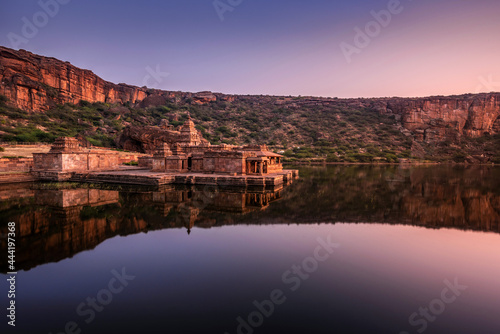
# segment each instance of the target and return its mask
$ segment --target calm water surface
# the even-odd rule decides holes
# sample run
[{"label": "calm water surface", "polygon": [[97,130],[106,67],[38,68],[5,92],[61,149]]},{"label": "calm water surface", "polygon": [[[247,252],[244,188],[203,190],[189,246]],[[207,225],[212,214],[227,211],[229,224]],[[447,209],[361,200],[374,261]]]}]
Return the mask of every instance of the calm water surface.
[{"label": "calm water surface", "polygon": [[301,178],[283,189],[236,189],[208,187],[150,189],[137,187],[85,186],[68,185],[67,189],[59,189],[50,184],[0,185],[0,279],[0,291],[3,311],[8,305],[6,233],[8,222],[16,222],[17,231],[16,328],[7,326],[6,310],[1,312],[1,333],[393,333],[500,333],[500,168],[334,166],[300,169]]}]

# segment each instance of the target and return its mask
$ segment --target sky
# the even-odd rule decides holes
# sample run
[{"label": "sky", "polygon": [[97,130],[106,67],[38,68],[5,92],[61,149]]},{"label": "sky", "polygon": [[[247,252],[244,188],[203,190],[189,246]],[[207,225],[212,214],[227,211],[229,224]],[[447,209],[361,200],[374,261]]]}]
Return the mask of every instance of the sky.
[{"label": "sky", "polygon": [[147,0],[0,0],[0,45],[69,61],[77,67],[89,69],[107,81],[177,91],[210,91],[231,94],[249,94],[338,97],[343,98],[400,96],[408,97],[500,91],[500,68],[498,60],[500,53],[500,0],[353,0],[345,1],[323,0]]}]

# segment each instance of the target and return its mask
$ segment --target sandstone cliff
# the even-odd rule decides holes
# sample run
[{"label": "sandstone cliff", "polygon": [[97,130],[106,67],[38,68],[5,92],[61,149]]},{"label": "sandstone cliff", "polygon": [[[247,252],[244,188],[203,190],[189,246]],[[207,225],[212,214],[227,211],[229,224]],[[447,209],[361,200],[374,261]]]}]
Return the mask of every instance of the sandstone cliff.
[{"label": "sandstone cliff", "polygon": [[431,142],[442,139],[459,135],[463,135],[471,137],[478,137],[488,134],[498,133],[500,126],[500,94],[482,94],[472,95],[467,95],[447,97],[435,97],[415,99],[396,99],[388,101],[385,108],[386,112],[393,113],[401,116],[401,122],[403,127],[416,135],[416,139]]},{"label": "sandstone cliff", "polygon": [[128,104],[135,107],[144,108],[163,105],[170,103],[180,106],[193,105],[207,105],[215,103],[212,108],[215,113],[224,108],[224,103],[242,103],[261,113],[270,107],[308,112],[312,112],[318,108],[325,110],[343,109],[348,110],[373,111],[394,117],[401,132],[413,140],[420,142],[433,143],[447,141],[458,143],[462,136],[473,137],[500,133],[500,93],[480,94],[472,94],[446,97],[406,98],[342,99],[333,98],[249,96],[233,96],[208,92],[193,93],[164,91],[108,82],[88,70],[80,69],[66,62],[33,54],[23,50],[17,51],[0,46],[0,94],[6,96],[15,107],[32,112],[44,112],[56,104],[77,103],[81,100],[92,102],[102,102]]},{"label": "sandstone cliff", "polygon": [[[81,100],[92,102],[123,103],[129,102],[133,105],[139,104],[143,107],[162,105],[168,102],[175,102],[181,100],[192,99],[195,104],[206,104],[210,102],[217,101],[218,97],[210,92],[191,93],[162,91],[145,87],[139,87],[123,84],[116,84],[103,80],[91,71],[78,68],[68,62],[64,62],[54,58],[40,56],[24,50],[15,51],[15,50],[0,46],[0,94],[5,96],[12,102],[14,106],[27,111],[45,111],[56,104],[77,103]],[[221,101],[230,101],[232,97],[218,94]]]},{"label": "sandstone cliff", "polygon": [[103,80],[90,71],[77,68],[69,63],[60,61],[56,59],[39,56],[23,50],[16,51],[0,46],[0,93],[8,98],[18,108],[31,111],[43,111],[48,109],[56,103],[76,103],[82,100],[93,102],[103,102],[120,103],[142,101],[146,96],[146,90],[122,84],[116,85]]}]

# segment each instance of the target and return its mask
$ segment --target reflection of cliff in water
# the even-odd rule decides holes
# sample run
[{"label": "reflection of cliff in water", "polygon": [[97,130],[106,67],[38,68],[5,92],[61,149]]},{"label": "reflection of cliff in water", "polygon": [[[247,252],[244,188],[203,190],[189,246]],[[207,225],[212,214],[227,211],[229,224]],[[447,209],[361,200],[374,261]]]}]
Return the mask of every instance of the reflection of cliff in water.
[{"label": "reflection of cliff in water", "polygon": [[[234,223],[233,218],[257,210],[264,210],[271,202],[280,198],[282,188],[258,191],[234,189],[221,190],[214,187],[190,188],[176,189],[172,187],[154,191],[134,192],[120,192],[115,190],[85,189],[33,190],[38,185],[23,188],[22,195],[8,199],[4,196],[0,221],[0,249],[6,249],[7,222],[14,221],[17,227],[16,246],[16,264],[18,268],[26,270],[43,263],[58,261],[72,256],[82,251],[92,249],[105,240],[113,237],[169,228],[187,228],[188,234],[195,225],[202,228],[225,225]],[[5,259],[0,259],[0,271],[5,273],[7,264]],[[0,187],[0,196],[5,194]]]},{"label": "reflection of cliff in water", "polygon": [[[6,249],[7,221],[17,222],[17,246],[16,261],[19,269],[29,269],[40,264],[57,261],[70,257],[82,251],[92,249],[107,239],[117,236],[170,228],[186,228],[189,233],[193,227],[207,228],[218,226],[245,224],[251,225],[266,224],[297,224],[349,222],[404,224],[438,228],[444,227],[500,233],[500,168],[486,167],[463,168],[459,167],[428,167],[410,168],[375,166],[336,166],[325,168],[302,168],[301,173],[302,178],[283,190],[222,189],[214,187],[186,188],[171,187],[158,190],[131,188],[114,190],[94,189],[78,189],[42,190],[39,184],[30,185],[0,186],[0,238],[0,249]],[[0,272],[6,272],[6,259],[0,257]]]},{"label": "reflection of cliff in water", "polygon": [[299,223],[336,222],[368,222],[417,225],[433,228],[447,227],[490,232],[500,232],[500,168],[488,166],[466,168],[457,166],[404,167],[398,166],[332,166],[327,168],[310,168],[301,170],[301,180],[292,185],[286,192],[281,202],[266,212],[266,218],[280,221],[284,220]]}]

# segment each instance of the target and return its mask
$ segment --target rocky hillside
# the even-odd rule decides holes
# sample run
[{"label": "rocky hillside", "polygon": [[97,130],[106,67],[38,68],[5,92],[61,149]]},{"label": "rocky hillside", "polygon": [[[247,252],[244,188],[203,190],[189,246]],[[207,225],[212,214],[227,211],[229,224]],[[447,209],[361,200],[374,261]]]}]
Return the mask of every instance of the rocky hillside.
[{"label": "rocky hillside", "polygon": [[[500,133],[500,93],[453,96],[449,97],[348,99],[304,97],[250,96],[236,96],[207,92],[194,93],[164,91],[107,82],[88,70],[80,69],[66,62],[33,54],[23,50],[17,51],[0,46],[0,102],[4,104],[0,113],[0,140],[33,141],[52,141],[55,136],[81,134],[96,144],[111,146],[126,140],[127,133],[139,131],[141,126],[157,125],[166,120],[173,126],[180,126],[190,113],[204,137],[214,143],[222,142],[231,144],[262,143],[282,148],[289,157],[304,158],[320,157],[332,161],[371,161],[378,157],[391,161],[412,156],[422,159],[480,162],[496,161],[499,152],[498,137]],[[130,128],[123,133],[125,126]]]},{"label": "rocky hillside", "polygon": [[[64,62],[53,58],[40,56],[24,50],[15,51],[15,50],[0,46],[0,93],[9,99],[15,107],[28,111],[41,112],[46,111],[58,104],[77,103],[82,100],[92,102],[118,103],[123,104],[127,103],[143,106],[164,104],[168,101],[176,101],[188,99],[192,99],[194,103],[204,103],[218,100],[216,96],[209,92],[203,92],[196,94],[180,92],[169,92],[124,84],[114,84],[102,79],[89,70],[77,68],[68,62]],[[221,93],[218,99],[231,100],[231,96],[223,98]]]}]

